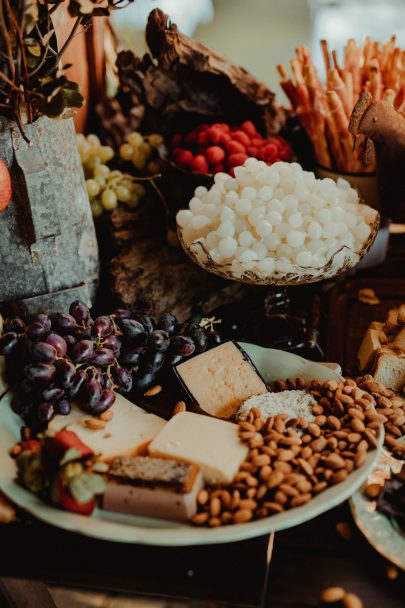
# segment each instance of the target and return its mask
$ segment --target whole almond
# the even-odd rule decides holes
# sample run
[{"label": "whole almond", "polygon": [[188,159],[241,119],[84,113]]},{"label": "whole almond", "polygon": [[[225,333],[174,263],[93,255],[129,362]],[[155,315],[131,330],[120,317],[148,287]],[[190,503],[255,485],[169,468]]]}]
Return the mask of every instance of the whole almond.
[{"label": "whole almond", "polygon": [[264,507],[267,508],[270,512],[275,513],[279,513],[283,511],[284,509],[282,505],[276,502],[272,502],[266,501],[264,503]]},{"label": "whole almond", "polygon": [[363,603],[361,599],[356,595],[351,593],[346,593],[342,599],[342,605],[346,608],[363,608]]},{"label": "whole almond", "polygon": [[334,392],[338,389],[338,382],[335,381],[335,380],[331,380],[326,382],[326,388],[331,391]]},{"label": "whole almond", "polygon": [[84,419],[83,423],[86,427],[96,431],[96,430],[100,430],[105,428],[106,423],[98,418],[86,418],[88,419]]},{"label": "whole almond", "polygon": [[344,468],[345,464],[344,460],[342,457],[335,453],[333,453],[326,457],[324,460],[327,465],[333,469],[337,469]]},{"label": "whole almond", "polygon": [[235,524],[238,524],[247,522],[251,520],[253,516],[253,514],[251,510],[244,508],[237,510],[233,515],[233,520]]},{"label": "whole almond", "polygon": [[228,511],[223,511],[225,512],[222,512],[220,517],[221,521],[222,524],[225,525],[230,524],[233,520],[233,515],[232,513]]},{"label": "whole almond", "polygon": [[253,511],[257,508],[257,502],[251,499],[241,499],[241,500],[239,504],[240,509],[247,509]]},{"label": "whole almond", "polygon": [[221,519],[218,517],[211,517],[208,521],[208,525],[211,527],[218,527],[222,525]]},{"label": "whole almond", "polygon": [[202,489],[198,494],[197,499],[197,503],[203,506],[208,502],[209,498],[209,494],[207,490],[206,489]]},{"label": "whole almond", "polygon": [[323,590],[321,594],[320,598],[323,603],[334,603],[342,600],[345,594],[345,590],[341,587],[330,587]]},{"label": "whole almond", "polygon": [[310,446],[313,452],[320,452],[324,450],[326,446],[327,442],[327,441],[324,436],[320,436],[320,437],[316,439],[311,442]]},{"label": "whole almond", "polygon": [[351,427],[354,432],[361,433],[365,430],[365,426],[363,422],[363,421],[358,418],[354,418],[351,422]]},{"label": "whole almond", "polygon": [[314,494],[317,494],[321,492],[326,489],[328,485],[326,481],[320,481],[313,486],[312,490]]},{"label": "whole almond", "polygon": [[307,480],[302,480],[295,484],[296,489],[302,494],[305,494],[310,492],[312,488],[312,484]]},{"label": "whole almond", "polygon": [[307,475],[310,476],[313,474],[313,469],[309,463],[303,458],[298,458],[298,462],[300,466]]},{"label": "whole almond", "polygon": [[186,403],[183,401],[179,401],[175,406],[173,410],[173,415],[186,411]]},{"label": "whole almond", "polygon": [[348,471],[345,469],[341,469],[335,473],[332,477],[331,480],[334,485],[343,481],[347,478],[348,474]]},{"label": "whole almond", "polygon": [[282,482],[284,478],[284,473],[278,470],[272,472],[267,481],[267,487],[270,489],[274,488],[280,485]]},{"label": "whole almond", "polygon": [[376,448],[378,444],[376,437],[372,431],[367,428],[366,428],[364,432],[364,435],[368,442],[372,447]]},{"label": "whole almond", "polygon": [[308,430],[311,435],[316,438],[317,438],[321,435],[321,431],[320,427],[316,424],[314,423],[310,423],[308,426]]},{"label": "whole almond", "polygon": [[281,490],[277,490],[274,494],[274,501],[283,506],[288,503],[288,498],[286,494]]},{"label": "whole almond", "polygon": [[279,489],[283,492],[288,496],[293,497],[297,496],[299,493],[299,491],[291,485],[286,483],[281,483],[279,487]]},{"label": "whole almond", "polygon": [[364,413],[362,411],[355,408],[349,408],[348,410],[348,414],[354,418],[364,421],[365,417]]},{"label": "whole almond", "polygon": [[312,455],[312,448],[309,446],[305,446],[301,448],[301,457],[306,460]]},{"label": "whole almond", "polygon": [[348,541],[352,540],[353,535],[351,526],[346,522],[338,522],[336,525],[336,530],[341,537],[345,540]]},{"label": "whole almond", "polygon": [[373,484],[368,484],[364,489],[364,493],[368,498],[373,499],[377,498],[381,492],[382,488],[381,484],[375,483],[371,483]]},{"label": "whole almond", "polygon": [[359,433],[353,432],[351,433],[349,433],[347,438],[349,443],[358,443],[361,441],[362,437],[363,436]]},{"label": "whole almond", "polygon": [[305,504],[310,500],[312,496],[309,492],[305,494],[301,494],[292,498],[290,502],[290,506],[293,508],[304,505]]},{"label": "whole almond", "polygon": [[266,465],[260,468],[259,475],[260,479],[264,481],[268,480],[272,472],[272,468],[270,466]]},{"label": "whole almond", "polygon": [[256,497],[258,501],[262,500],[266,495],[268,490],[267,486],[264,484],[263,484],[259,486],[256,491]]},{"label": "whole almond", "polygon": [[367,457],[367,452],[365,451],[358,451],[355,457],[354,463],[356,468],[357,468],[363,465]]},{"label": "whole almond", "polygon": [[145,397],[149,397],[154,396],[158,394],[162,391],[162,386],[160,385],[155,385],[146,391],[144,394]]},{"label": "whole almond", "polygon": [[329,427],[334,430],[340,430],[341,428],[341,423],[339,419],[335,416],[331,415],[332,416],[328,416],[327,420],[328,424]]},{"label": "whole almond", "polygon": [[266,454],[260,454],[252,459],[252,464],[256,466],[257,467],[261,467],[267,465],[269,465],[271,461],[270,457]]},{"label": "whole almond", "polygon": [[279,461],[286,462],[291,461],[294,457],[294,452],[290,449],[279,449],[277,453],[277,458]]},{"label": "whole almond", "polygon": [[99,415],[99,419],[104,421],[107,422],[112,420],[113,416],[113,411],[111,411],[110,409],[103,412],[103,413]]},{"label": "whole almond", "polygon": [[240,421],[239,424],[239,429],[243,430],[244,431],[251,432],[255,433],[256,430],[254,425],[249,423],[246,421]]},{"label": "whole almond", "polygon": [[191,521],[196,525],[201,525],[206,524],[209,518],[209,513],[207,512],[201,512],[192,517]]},{"label": "whole almond", "polygon": [[220,498],[223,507],[226,509],[230,508],[232,503],[232,498],[230,492],[225,489],[221,491]]},{"label": "whole almond", "polygon": [[221,502],[219,498],[217,497],[213,497],[215,498],[211,498],[210,505],[210,513],[212,517],[217,517],[221,511]]}]

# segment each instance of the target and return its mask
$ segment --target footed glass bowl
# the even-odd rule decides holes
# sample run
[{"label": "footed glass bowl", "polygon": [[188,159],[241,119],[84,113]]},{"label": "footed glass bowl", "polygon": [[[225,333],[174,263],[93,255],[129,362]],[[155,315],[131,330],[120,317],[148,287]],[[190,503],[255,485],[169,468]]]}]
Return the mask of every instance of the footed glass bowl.
[{"label": "footed glass bowl", "polygon": [[202,241],[197,239],[190,245],[186,244],[184,240],[181,227],[177,226],[178,238],[185,252],[195,263],[208,272],[230,280],[253,285],[269,285],[292,286],[313,283],[332,278],[356,266],[369,250],[375,239],[380,223],[379,213],[370,227],[370,234],[358,252],[344,245],[337,250],[326,264],[319,268],[309,267],[304,267],[289,263],[290,268],[287,272],[277,271],[268,276],[247,270],[241,275],[236,276],[232,271],[230,264],[218,264],[210,256]]}]

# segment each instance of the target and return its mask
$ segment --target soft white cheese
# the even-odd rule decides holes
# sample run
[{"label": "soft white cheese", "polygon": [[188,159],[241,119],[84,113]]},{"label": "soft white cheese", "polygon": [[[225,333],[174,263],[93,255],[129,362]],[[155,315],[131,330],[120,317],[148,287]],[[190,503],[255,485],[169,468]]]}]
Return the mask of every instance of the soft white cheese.
[{"label": "soft white cheese", "polygon": [[171,419],[150,444],[148,450],[151,456],[172,459],[197,464],[201,469],[206,482],[212,484],[230,484],[234,479],[241,464],[245,459],[249,449],[247,445],[241,442],[238,435],[238,425],[211,417],[188,412],[183,412],[176,415]]},{"label": "soft white cheese", "polygon": [[113,417],[111,421],[107,422],[104,429],[92,430],[84,425],[84,420],[91,417],[76,406],[73,407],[71,413],[67,416],[58,415],[50,423],[48,428],[55,432],[65,428],[76,433],[80,439],[96,453],[100,454],[102,459],[109,461],[119,455],[129,455],[133,456],[146,453],[147,446],[165,425],[165,420],[140,408],[129,401],[121,395],[117,394],[115,403],[111,410]]}]

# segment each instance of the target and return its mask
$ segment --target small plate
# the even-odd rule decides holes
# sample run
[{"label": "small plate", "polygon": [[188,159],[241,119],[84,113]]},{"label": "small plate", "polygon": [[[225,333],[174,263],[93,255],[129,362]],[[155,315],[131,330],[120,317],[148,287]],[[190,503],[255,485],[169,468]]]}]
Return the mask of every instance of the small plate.
[{"label": "small plate", "polygon": [[[91,518],[63,511],[48,505],[15,482],[16,468],[15,462],[9,457],[9,450],[20,438],[21,419],[10,408],[10,393],[7,393],[0,402],[0,490],[20,507],[47,523],[64,529],[104,540],[166,546],[198,545],[234,542],[299,525],[334,507],[350,497],[364,482],[379,458],[383,441],[383,432],[380,433],[377,449],[368,453],[365,463],[358,469],[349,475],[346,480],[330,488],[316,496],[304,505],[257,521],[211,529],[195,527],[191,525],[167,521],[130,516],[100,510],[96,510]],[[321,364],[308,361],[296,355],[282,351],[241,343],[267,383],[290,377],[303,377],[308,380],[316,379],[325,380],[341,380],[341,376],[329,368]]]},{"label": "small plate", "polygon": [[[371,545],[385,558],[403,570],[405,570],[405,533],[388,517],[376,509],[376,501],[368,499],[364,494],[362,488],[354,493],[350,500],[350,506],[355,523]],[[391,454],[384,449],[378,462],[371,472],[368,481],[370,483],[378,482],[390,469],[395,473],[398,473],[404,463],[391,456]]]}]

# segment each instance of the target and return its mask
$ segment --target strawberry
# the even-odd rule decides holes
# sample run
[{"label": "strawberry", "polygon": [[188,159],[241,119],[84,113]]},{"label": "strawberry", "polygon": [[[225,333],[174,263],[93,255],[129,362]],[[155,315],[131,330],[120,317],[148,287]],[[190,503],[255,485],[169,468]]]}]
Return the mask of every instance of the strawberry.
[{"label": "strawberry", "polygon": [[210,164],[215,164],[219,163],[224,160],[225,156],[225,152],[224,151],[221,147],[217,146],[212,146],[208,148],[207,147],[205,154],[206,158]]},{"label": "strawberry", "polygon": [[6,210],[10,202],[12,193],[11,180],[9,172],[6,165],[5,165],[4,161],[0,160],[0,212]]},{"label": "strawberry", "polygon": [[68,488],[59,481],[58,486],[58,500],[61,507],[66,510],[72,512],[84,515],[91,515],[95,507],[96,503],[94,498],[85,503],[78,503],[73,497],[70,492]]},{"label": "strawberry", "polygon": [[93,450],[83,443],[73,431],[63,430],[55,434],[54,436],[45,438],[44,446],[49,455],[59,461],[64,455],[67,450],[72,449],[77,450],[79,454],[78,458],[86,458],[94,455]]}]

